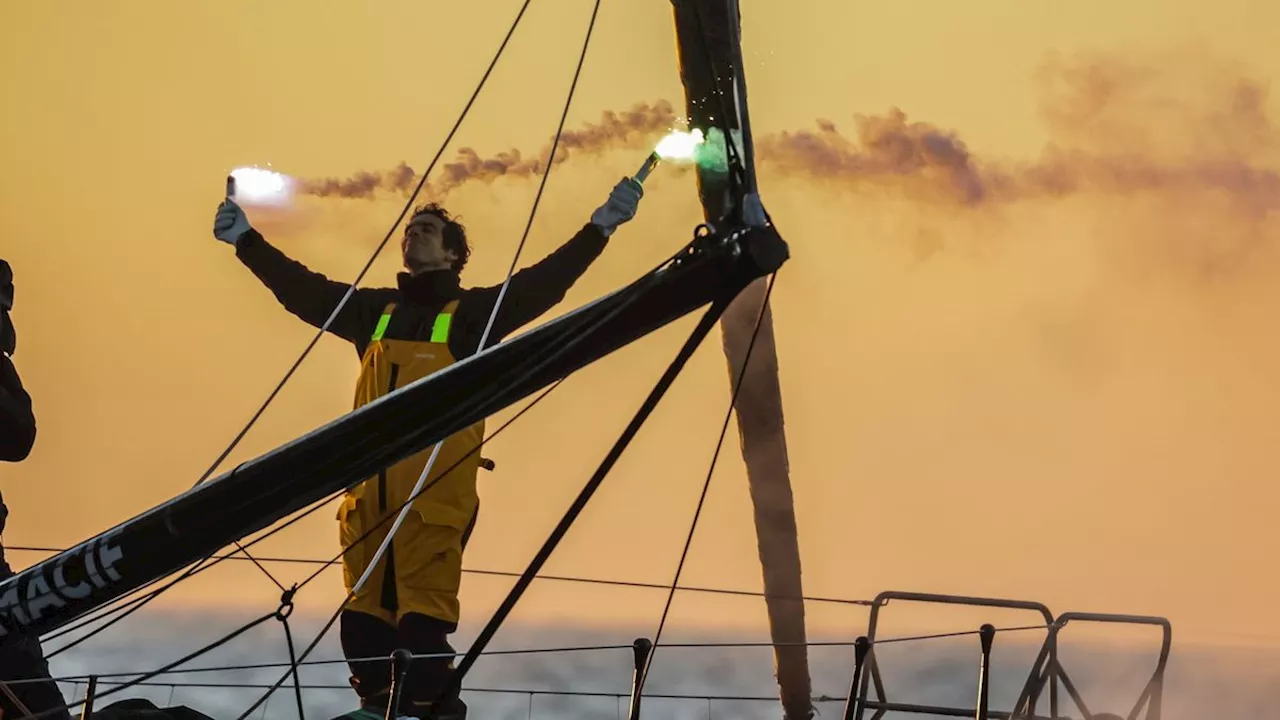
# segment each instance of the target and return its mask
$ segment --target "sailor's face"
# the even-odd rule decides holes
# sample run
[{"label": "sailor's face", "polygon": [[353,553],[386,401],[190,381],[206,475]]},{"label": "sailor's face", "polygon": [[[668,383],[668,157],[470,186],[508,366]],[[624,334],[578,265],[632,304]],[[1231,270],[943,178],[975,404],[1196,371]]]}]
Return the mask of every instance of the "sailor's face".
[{"label": "sailor's face", "polygon": [[448,268],[456,259],[455,253],[445,249],[443,232],[446,223],[438,217],[430,214],[422,214],[409,222],[405,229],[402,245],[402,253],[405,266],[412,272]]}]

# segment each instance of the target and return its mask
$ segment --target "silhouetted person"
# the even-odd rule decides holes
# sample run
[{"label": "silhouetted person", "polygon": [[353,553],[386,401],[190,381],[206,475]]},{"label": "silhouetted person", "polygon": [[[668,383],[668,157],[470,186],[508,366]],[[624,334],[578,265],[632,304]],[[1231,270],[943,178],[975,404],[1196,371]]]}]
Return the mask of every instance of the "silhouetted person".
[{"label": "silhouetted person", "polygon": [[14,291],[12,271],[7,261],[0,260],[0,460],[15,462],[25,460],[34,445],[36,429],[31,400],[23,385],[11,359],[16,350],[16,333],[9,315],[13,305]]},{"label": "silhouetted person", "polygon": [[[13,306],[14,290],[12,270],[7,262],[0,260],[0,378],[0,460],[16,463],[27,458],[35,442],[36,425],[30,396],[23,386],[12,359],[16,349],[16,333],[9,314]],[[70,720],[65,700],[51,677],[37,636],[23,636],[0,648],[0,707],[6,720],[58,708],[63,710],[46,716],[50,720]],[[0,543],[0,583],[14,575],[4,556],[3,547]],[[0,536],[8,518],[8,509],[0,492]]]}]

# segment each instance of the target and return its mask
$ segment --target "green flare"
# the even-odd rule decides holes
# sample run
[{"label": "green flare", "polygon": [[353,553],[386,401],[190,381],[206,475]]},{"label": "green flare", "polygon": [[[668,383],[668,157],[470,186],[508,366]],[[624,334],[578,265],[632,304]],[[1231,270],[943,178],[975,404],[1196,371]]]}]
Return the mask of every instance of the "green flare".
[{"label": "green flare", "polygon": [[[724,133],[719,127],[713,126],[704,133],[706,139],[696,147],[695,154],[695,161],[701,171],[723,174],[727,174],[729,170],[727,151]],[[742,150],[740,138],[734,131],[735,149],[741,157]]]}]

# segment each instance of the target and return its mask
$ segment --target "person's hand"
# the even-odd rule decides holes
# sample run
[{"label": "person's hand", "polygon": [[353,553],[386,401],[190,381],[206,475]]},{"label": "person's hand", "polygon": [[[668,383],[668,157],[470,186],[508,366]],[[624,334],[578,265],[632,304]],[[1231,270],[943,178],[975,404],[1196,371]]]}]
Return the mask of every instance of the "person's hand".
[{"label": "person's hand", "polygon": [[227,199],[220,204],[216,213],[213,228],[213,235],[219,240],[235,245],[243,234],[250,229],[250,225],[242,209],[233,200]]},{"label": "person's hand", "polygon": [[591,216],[591,223],[599,227],[606,237],[610,236],[616,228],[634,217],[640,200],[643,195],[643,186],[632,178],[623,178],[614,187],[605,203],[600,206]]}]

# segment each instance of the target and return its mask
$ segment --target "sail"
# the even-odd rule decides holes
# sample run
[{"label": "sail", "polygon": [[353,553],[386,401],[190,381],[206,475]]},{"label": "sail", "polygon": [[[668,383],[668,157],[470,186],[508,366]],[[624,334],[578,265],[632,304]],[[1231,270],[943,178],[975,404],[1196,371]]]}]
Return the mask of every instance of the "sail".
[{"label": "sail", "polygon": [[46,634],[113,600],[180,569],[312,503],[354,485],[684,315],[710,303],[728,301],[750,283],[775,271],[788,258],[786,243],[770,228],[737,229],[732,233],[699,235],[675,256],[622,289],[385,396],[36,565],[0,583],[0,648],[8,645],[20,633]]},{"label": "sail", "polygon": [[[721,317],[722,339],[732,384],[737,382],[758,320],[760,324],[735,404],[736,421],[752,500],[771,637],[775,645],[776,669],[784,715],[788,720],[805,720],[813,716],[797,528],[790,478],[772,314],[765,305],[765,282],[762,278],[742,291]],[[726,215],[745,193],[756,192],[740,39],[738,0],[673,0],[681,74],[690,126],[705,129],[727,125],[729,131],[723,139],[741,151],[743,171],[734,197],[734,178],[714,164],[699,164],[697,180],[705,217],[710,223]]]}]

